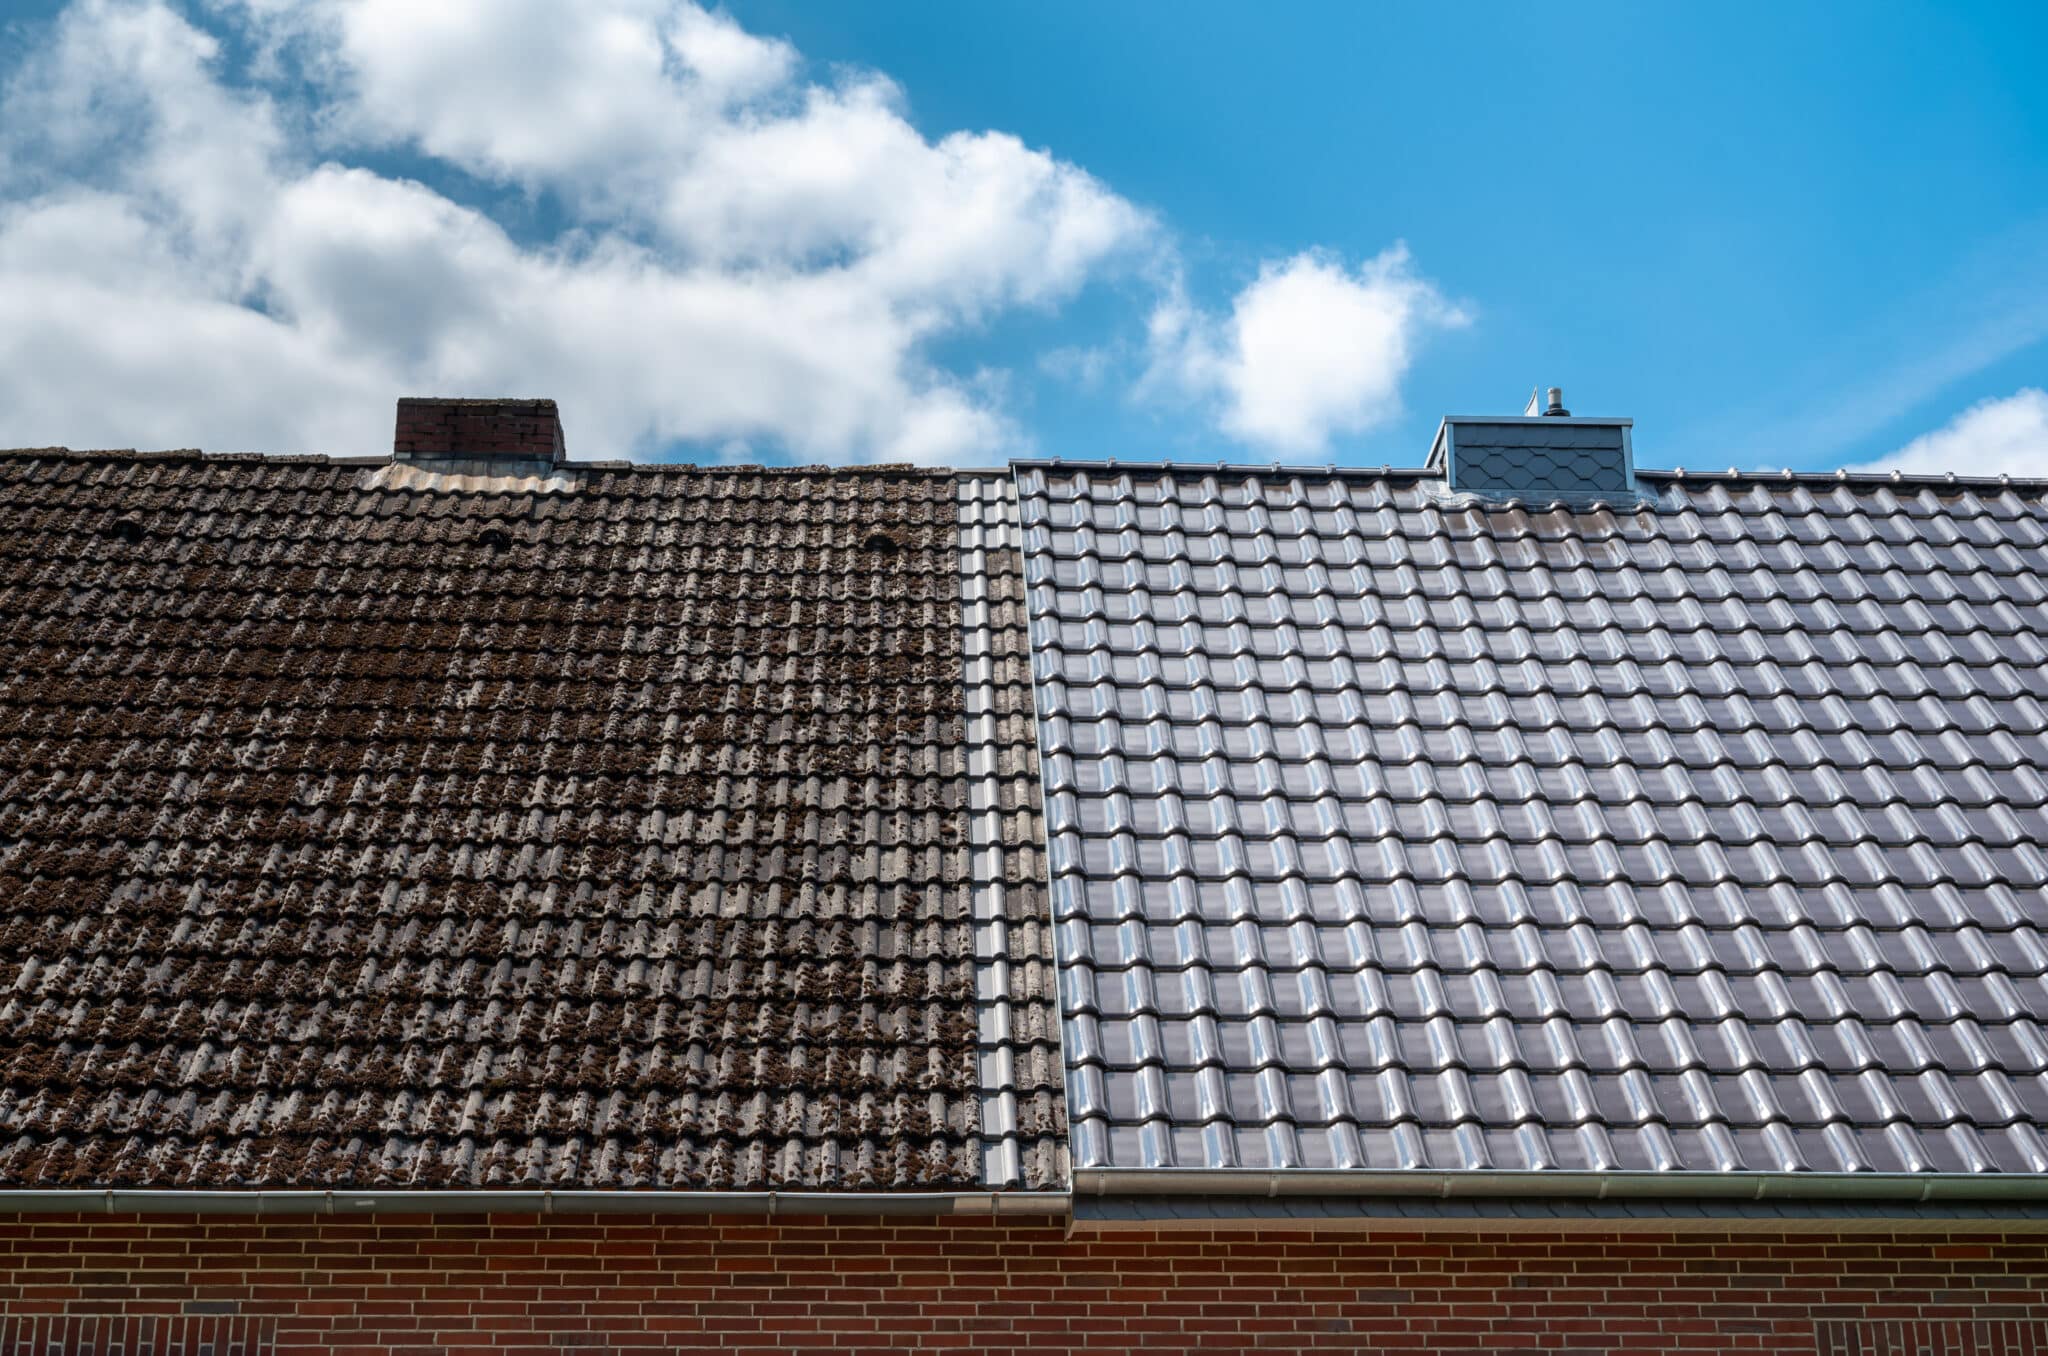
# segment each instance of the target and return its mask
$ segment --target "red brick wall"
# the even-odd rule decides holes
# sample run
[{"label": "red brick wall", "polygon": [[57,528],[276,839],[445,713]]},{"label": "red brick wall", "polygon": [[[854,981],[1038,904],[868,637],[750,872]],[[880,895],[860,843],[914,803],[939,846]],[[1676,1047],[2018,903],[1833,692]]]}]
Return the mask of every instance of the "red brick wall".
[{"label": "red brick wall", "polygon": [[2032,1237],[1454,1235],[1189,1231],[1066,1235],[1059,1223],[846,1219],[775,1222],[632,1217],[350,1217],[261,1221],[172,1217],[48,1216],[0,1221],[0,1345],[20,1350],[154,1351],[429,1351],[464,1349],[750,1348],[783,1351],[1473,1351],[2048,1352],[2048,1240]]},{"label": "red brick wall", "polygon": [[565,449],[557,407],[552,400],[468,400],[407,397],[398,401],[394,433],[394,454],[401,458],[411,455],[439,455],[473,457],[504,455],[541,459],[559,458]]}]

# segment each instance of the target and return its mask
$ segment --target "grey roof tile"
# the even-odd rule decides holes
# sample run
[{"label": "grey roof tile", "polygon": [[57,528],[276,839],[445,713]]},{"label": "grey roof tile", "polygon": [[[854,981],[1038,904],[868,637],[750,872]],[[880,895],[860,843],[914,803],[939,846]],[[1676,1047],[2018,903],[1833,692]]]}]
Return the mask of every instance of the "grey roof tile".
[{"label": "grey roof tile", "polygon": [[994,1187],[1056,1187],[1066,1181],[1064,1108],[1050,919],[1045,905],[1041,815],[1016,491],[1010,475],[961,475],[958,480],[966,763],[977,986],[977,1046],[984,1184]]},{"label": "grey roof tile", "polygon": [[1657,502],[1640,508],[1461,504],[1427,476],[1020,467],[1074,1166],[1977,1171],[2048,1171],[2048,1044],[2034,1014],[2048,1009],[2048,707],[2048,514],[2041,487],[1643,476]]}]

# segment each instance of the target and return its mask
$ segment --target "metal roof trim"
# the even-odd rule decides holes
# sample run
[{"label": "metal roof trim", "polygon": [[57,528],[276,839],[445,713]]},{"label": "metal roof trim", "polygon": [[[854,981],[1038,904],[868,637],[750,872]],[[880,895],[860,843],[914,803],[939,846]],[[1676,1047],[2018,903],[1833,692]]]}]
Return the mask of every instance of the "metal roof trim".
[{"label": "metal roof trim", "polygon": [[1112,457],[1099,460],[1055,457],[1016,459],[1009,464],[1012,472],[1056,470],[1089,474],[1203,474],[1250,475],[1271,478],[1287,478],[1305,476],[1355,479],[1400,478],[1408,479],[1433,477],[1436,473],[1426,467],[1401,467],[1390,464],[1368,465],[1258,463],[1202,462],[1167,460],[1128,460]]},{"label": "metal roof trim", "polygon": [[1678,1171],[1666,1172],[1339,1170],[1285,1169],[1265,1170],[1189,1167],[1153,1169],[1075,1169],[1074,1190],[1078,1194],[1261,1196],[1325,1195],[1453,1198],[1457,1197],[1739,1199],[1848,1199],[1908,1201],[2016,1199],[2048,1199],[2048,1174],[1934,1174],[1818,1172],[1805,1173]]},{"label": "metal roof trim", "polygon": [[1874,1235],[1945,1235],[1986,1232],[2048,1234],[2048,1203],[2036,1201],[1934,1203],[1856,1200],[1583,1198],[1277,1197],[1161,1196],[1077,1197],[1069,1227],[1080,1233],[1228,1228],[1368,1232],[1559,1234]]}]

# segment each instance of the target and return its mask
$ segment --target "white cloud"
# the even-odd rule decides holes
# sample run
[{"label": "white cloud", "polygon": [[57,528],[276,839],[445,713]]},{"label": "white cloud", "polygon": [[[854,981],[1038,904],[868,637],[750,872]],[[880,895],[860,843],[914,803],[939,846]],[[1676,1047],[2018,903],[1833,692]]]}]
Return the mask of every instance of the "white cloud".
[{"label": "white cloud", "polygon": [[1118,355],[1110,349],[1098,346],[1066,345],[1047,350],[1038,359],[1038,369],[1047,376],[1086,391],[1099,390],[1107,380]]},{"label": "white cloud", "polygon": [[795,83],[796,54],[784,43],[747,34],[728,18],[669,0],[612,0],[603,12],[545,0],[322,0],[270,12],[267,30],[317,47],[334,126],[366,139],[411,145],[451,163],[564,195],[590,217],[624,224],[696,262],[722,267],[845,268],[898,304],[934,307],[940,316],[974,315],[991,306],[1054,302],[1072,293],[1107,256],[1149,234],[1148,218],[1091,177],[1003,133],[952,134],[930,143],[906,120],[898,88],[877,74],[859,72],[831,86]]},{"label": "white cloud", "polygon": [[[1024,441],[1001,405],[1001,383],[932,367],[925,348],[1009,306],[1054,306],[1154,237],[1150,219],[1083,172],[998,132],[923,139],[879,79],[802,84],[792,50],[680,0],[613,0],[579,7],[520,0],[226,5],[209,21],[247,25],[271,69],[302,78],[264,90],[225,78],[217,39],[156,0],[78,0],[9,82],[0,114],[0,441],[364,452],[387,446],[390,399],[400,392],[548,394],[562,399],[574,449],[589,457],[646,452],[674,440],[784,447],[803,459],[990,459]],[[425,185],[349,164],[367,146],[410,148],[480,179],[556,196],[568,225],[554,242],[520,243],[490,217]]]},{"label": "white cloud", "polygon": [[1331,256],[1311,252],[1263,265],[1257,278],[1235,296],[1228,317],[1211,316],[1191,306],[1177,288],[1153,314],[1150,330],[1152,364],[1147,383],[1213,401],[1223,430],[1253,445],[1288,453],[1321,452],[1333,436],[1369,430],[1399,412],[1399,386],[1419,341],[1429,330],[1466,323],[1464,313],[1444,300],[1433,285],[1415,274],[1406,249],[1396,245],[1353,271]]},{"label": "white cloud", "polygon": [[[925,136],[909,122],[899,89],[871,71],[809,78],[796,50],[686,0],[206,0],[193,19],[165,0],[74,0],[9,77],[0,100],[0,441],[365,453],[388,446],[390,400],[399,393],[552,395],[563,402],[572,450],[583,456],[648,455],[677,442],[818,460],[993,460],[1030,443],[1011,415],[1007,372],[947,370],[931,353],[1016,308],[1055,310],[1100,277],[1176,277],[1173,242],[1150,216],[1080,169],[1001,131]],[[1269,266],[1219,321],[1170,296],[1153,318],[1150,381],[1195,392],[1232,435],[1263,446],[1301,448],[1387,417],[1420,332],[1458,319],[1396,249],[1353,272],[1317,253]],[[524,196],[552,235],[523,239],[459,193],[487,203]],[[441,188],[378,170],[392,150],[418,157]],[[1039,370],[1103,381],[1104,364],[1052,358]],[[255,56],[231,70],[224,46]]]},{"label": "white cloud", "polygon": [[1986,400],[1964,411],[1944,427],[1916,438],[1886,458],[1856,469],[1861,472],[1898,470],[1913,475],[2009,476],[2031,478],[2048,478],[2048,393],[2038,388],[2026,388],[2007,398]]}]

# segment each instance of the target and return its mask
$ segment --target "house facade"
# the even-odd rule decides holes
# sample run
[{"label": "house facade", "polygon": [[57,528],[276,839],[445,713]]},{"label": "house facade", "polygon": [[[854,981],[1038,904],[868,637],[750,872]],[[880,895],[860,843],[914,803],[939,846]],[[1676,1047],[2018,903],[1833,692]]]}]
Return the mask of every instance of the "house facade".
[{"label": "house facade", "polygon": [[2048,706],[2048,483],[1638,470],[1629,421],[1578,417],[1448,418],[1420,469],[1021,462],[993,470],[705,468],[571,460],[551,401],[401,401],[391,455],[353,458],[18,450],[0,464],[0,1351],[887,1349],[1982,1352],[2048,1351]]}]

